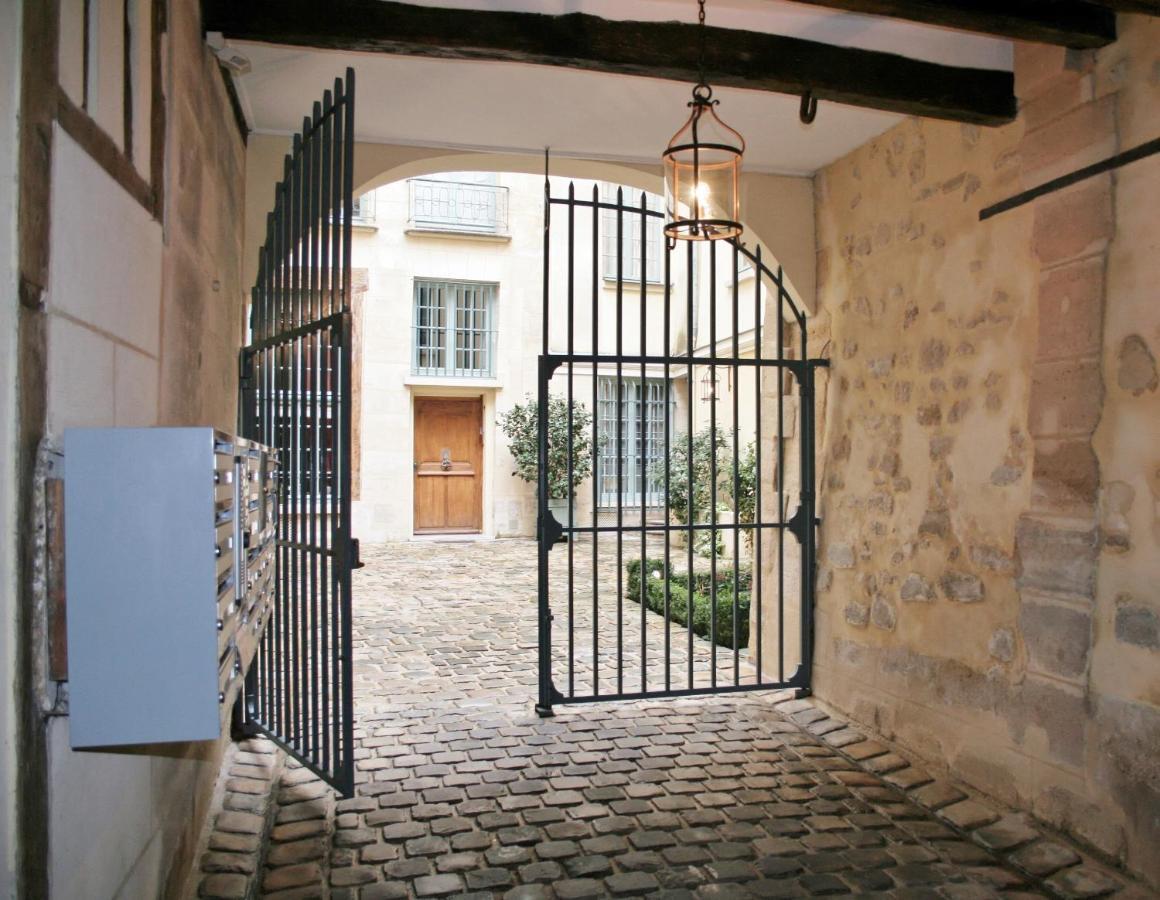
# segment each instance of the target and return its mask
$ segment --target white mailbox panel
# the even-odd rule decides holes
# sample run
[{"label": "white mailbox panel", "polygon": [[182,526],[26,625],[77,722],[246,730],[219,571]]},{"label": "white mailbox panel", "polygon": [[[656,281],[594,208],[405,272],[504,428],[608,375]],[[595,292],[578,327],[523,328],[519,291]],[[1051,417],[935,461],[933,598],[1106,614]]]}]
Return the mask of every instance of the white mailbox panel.
[{"label": "white mailbox panel", "polygon": [[220,735],[266,623],[273,590],[277,455],[263,447],[207,428],[150,428],[146,429],[73,429],[65,432],[65,516],[67,616],[71,742],[75,748],[215,739]]}]

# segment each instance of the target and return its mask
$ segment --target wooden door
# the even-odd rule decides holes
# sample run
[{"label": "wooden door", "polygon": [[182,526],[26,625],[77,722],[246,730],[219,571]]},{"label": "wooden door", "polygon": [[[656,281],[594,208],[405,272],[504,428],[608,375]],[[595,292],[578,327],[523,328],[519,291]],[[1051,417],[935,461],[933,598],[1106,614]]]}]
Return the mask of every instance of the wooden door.
[{"label": "wooden door", "polygon": [[455,533],[476,532],[482,530],[482,400],[478,398],[458,399],[420,397],[415,399],[414,416],[415,486],[414,529],[416,533],[433,532]]}]

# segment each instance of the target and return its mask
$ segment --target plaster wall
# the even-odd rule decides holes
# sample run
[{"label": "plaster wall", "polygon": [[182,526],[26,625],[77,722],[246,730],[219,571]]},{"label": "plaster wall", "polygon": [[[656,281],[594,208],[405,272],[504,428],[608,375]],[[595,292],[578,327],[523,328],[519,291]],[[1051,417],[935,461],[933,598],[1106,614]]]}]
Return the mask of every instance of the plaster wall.
[{"label": "plaster wall", "polygon": [[[508,233],[505,239],[418,231],[409,227],[409,185],[404,180],[375,189],[376,225],[355,230],[353,266],[368,271],[368,291],[362,305],[361,485],[353,510],[356,533],[370,541],[410,539],[413,531],[413,401],[416,396],[481,396],[484,405],[483,534],[497,538],[535,533],[535,487],[512,476],[515,466],[496,418],[517,404],[537,395],[537,361],[542,346],[543,247],[543,176],[505,173],[497,181],[508,190]],[[417,279],[484,282],[497,285],[495,371],[493,378],[455,378],[411,375],[414,283]],[[604,276],[603,260],[597,257],[597,276],[593,282],[592,212],[578,208],[573,215],[574,242],[572,339],[577,353],[587,353],[592,345],[592,297],[600,309],[600,352],[615,353],[618,335],[616,283]],[[639,282],[624,286],[619,337],[625,353],[663,352],[664,289],[660,284],[645,286],[646,335],[642,342]],[[568,232],[565,207],[555,207],[551,249],[549,346],[556,353],[568,349]],[[670,307],[670,337],[674,344],[684,340],[684,274],[675,274]],[[576,365],[571,385],[575,402],[593,412],[591,366]],[[552,176],[552,196],[565,197],[572,182],[578,199],[591,199],[595,180],[570,181]],[[590,522],[594,504],[591,481],[579,486],[575,513],[578,524]],[[564,397],[568,389],[566,369],[553,376],[550,392]],[[621,370],[624,378],[639,378],[640,368],[632,365]],[[645,377],[662,377],[662,369],[650,365]],[[616,376],[615,367],[599,371],[600,376]],[[597,221],[598,234],[606,225]]]},{"label": "plaster wall", "polygon": [[1160,338],[1155,301],[1160,165],[1154,158],[980,222],[980,208],[1155,136],[1160,124],[1160,21],[1121,15],[1121,40],[1096,54],[1020,46],[1015,57],[1021,117],[1009,127],[986,131],[931,121],[907,121],[817,174],[819,308],[810,352],[833,360],[827,390],[819,397],[821,526],[814,675],[817,695],[1003,801],[1022,806],[1157,881],[1160,784],[1154,749],[1160,737],[1160,640],[1157,636],[1157,429],[1160,423],[1155,364]]},{"label": "plaster wall", "polygon": [[16,883],[15,834],[17,763],[15,751],[17,711],[12,686],[17,683],[16,662],[18,580],[16,571],[17,553],[17,475],[18,445],[17,372],[18,350],[17,185],[18,121],[21,57],[21,3],[0,4],[0,461],[0,569],[0,682],[5,686],[0,705],[0,896],[13,898]]},{"label": "plaster wall", "polygon": [[[742,172],[741,191],[748,236],[773,252],[775,259],[766,261],[770,266],[783,265],[796,291],[807,307],[813,309],[816,273],[813,184],[808,178]],[[488,171],[544,175],[544,157],[495,152],[456,153],[437,148],[360,142],[355,145],[354,178],[355,194],[402,179],[445,171]],[[285,135],[253,134],[246,151],[246,180],[245,243],[243,284],[253,284],[257,268],[257,252],[264,240],[267,212],[272,206],[275,186],[281,178],[283,161],[291,143]],[[656,193],[663,193],[660,167],[575,158],[567,155],[569,148],[554,148],[550,162],[551,174],[571,178],[609,181]],[[361,93],[373,89],[372,85],[360,81]]]},{"label": "plaster wall", "polygon": [[[197,4],[170,4],[164,64],[167,78],[167,150],[163,209],[156,219],[58,126],[54,134],[49,277],[47,296],[48,370],[48,435],[58,446],[65,428],[95,426],[211,425],[232,431],[236,425],[236,353],[241,341],[240,235],[236,226],[242,215],[243,142],[235,126],[216,63],[201,42]],[[178,896],[188,873],[223,746],[221,742],[127,748],[119,753],[75,752],[70,748],[67,714],[47,718],[49,781],[49,879],[52,897]]]}]

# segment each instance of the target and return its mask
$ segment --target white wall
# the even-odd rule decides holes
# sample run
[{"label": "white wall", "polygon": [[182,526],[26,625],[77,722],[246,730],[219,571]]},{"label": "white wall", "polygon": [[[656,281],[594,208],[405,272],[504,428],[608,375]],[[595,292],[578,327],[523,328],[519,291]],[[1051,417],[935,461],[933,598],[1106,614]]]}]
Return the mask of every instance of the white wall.
[{"label": "white wall", "polygon": [[[496,417],[537,392],[537,360],[542,348],[543,237],[543,176],[504,173],[498,181],[509,190],[509,241],[481,240],[455,236],[408,233],[409,191],[405,180],[376,189],[376,229],[355,231],[353,266],[368,269],[369,288],[363,303],[361,469],[361,492],[354,504],[354,531],[366,541],[407,540],[413,535],[413,396],[481,396],[484,401],[484,459],[483,534],[491,536],[533,535],[535,523],[534,487],[510,475],[514,466]],[[498,283],[496,365],[494,380],[411,377],[413,281],[418,279]],[[599,258],[595,285],[592,278],[592,212],[581,208],[574,213],[573,324],[575,353],[589,353],[592,345],[591,315],[594,289],[600,311],[600,351],[607,354],[616,350],[616,291]],[[568,349],[568,228],[566,207],[556,206],[553,213],[550,282],[550,348],[556,353]],[[664,292],[660,284],[646,287],[647,335],[643,343],[640,334],[640,290],[638,282],[623,288],[622,339],[624,354],[663,351]],[[684,275],[673,272],[670,343],[684,341]],[[591,366],[576,366],[573,382],[574,401],[593,411]],[[583,484],[578,491],[576,518],[583,523],[591,513],[592,487]],[[590,200],[596,181],[576,180],[576,199]],[[552,394],[566,394],[566,373],[560,369],[551,386]],[[568,180],[552,177],[552,196],[566,197]],[[624,368],[625,377],[639,377],[638,366]],[[649,377],[662,374],[651,366]]]},{"label": "white wall", "polygon": [[16,241],[18,129],[17,117],[22,43],[20,21],[21,3],[0,3],[0,684],[4,685],[0,708],[0,897],[15,897],[15,787],[17,768],[15,753],[16,712],[14,700],[17,579],[16,575],[17,545],[16,515],[18,500],[16,481],[17,451],[17,369],[18,293],[17,245]]},{"label": "white wall", "polygon": [[[161,281],[162,227],[58,127],[54,139],[48,339],[48,431],[58,442],[66,428],[123,425],[156,425]],[[162,873],[159,866],[145,864],[156,828],[153,789],[157,758],[132,754],[74,753],[69,746],[67,719],[55,719],[48,732],[50,808],[50,885],[54,897],[68,897],[153,896]]]}]

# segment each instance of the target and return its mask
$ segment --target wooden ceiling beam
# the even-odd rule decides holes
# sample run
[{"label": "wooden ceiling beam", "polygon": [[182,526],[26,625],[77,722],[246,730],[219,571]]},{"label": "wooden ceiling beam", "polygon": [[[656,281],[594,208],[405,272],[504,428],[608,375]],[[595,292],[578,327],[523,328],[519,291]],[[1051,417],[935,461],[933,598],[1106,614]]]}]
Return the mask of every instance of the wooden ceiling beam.
[{"label": "wooden ceiling beam", "polygon": [[[495,60],[566,67],[692,83],[698,81],[698,25],[673,22],[616,21],[579,13],[557,16],[533,13],[434,8],[381,0],[203,0],[203,22],[206,32],[221,32],[228,38],[331,50],[370,52],[465,60]],[[888,111],[985,125],[997,125],[1012,121],[1016,113],[1013,76],[1006,72],[948,66],[880,52],[841,47],[777,35],[709,27],[707,34],[707,76],[713,85],[799,95],[811,90],[817,99]]]},{"label": "wooden ceiling beam", "polygon": [[1160,0],[1094,0],[1102,5],[1119,12],[1140,14],[1160,17]]},{"label": "wooden ceiling beam", "polygon": [[[1116,39],[1115,13],[1096,2],[1085,0],[1057,0],[1047,3],[1042,0],[795,0],[800,3],[857,13],[889,17],[1030,42],[1057,45],[1078,49],[1091,49],[1105,46]],[[1116,0],[1125,3],[1160,2],[1160,0]]]}]

